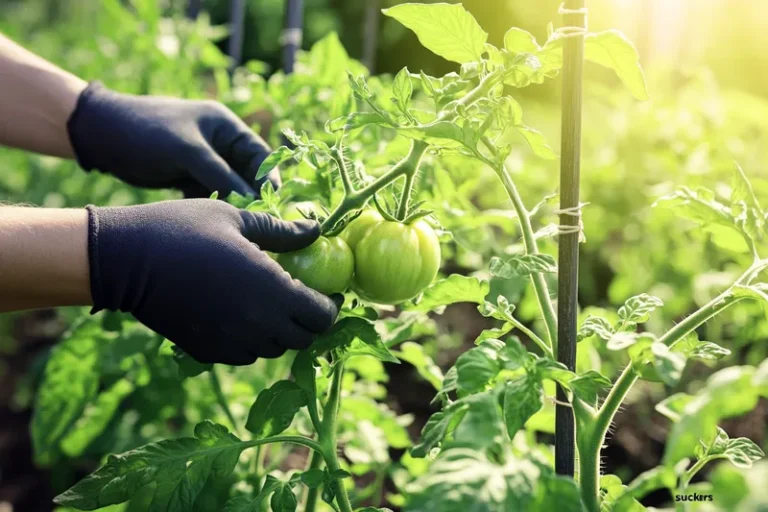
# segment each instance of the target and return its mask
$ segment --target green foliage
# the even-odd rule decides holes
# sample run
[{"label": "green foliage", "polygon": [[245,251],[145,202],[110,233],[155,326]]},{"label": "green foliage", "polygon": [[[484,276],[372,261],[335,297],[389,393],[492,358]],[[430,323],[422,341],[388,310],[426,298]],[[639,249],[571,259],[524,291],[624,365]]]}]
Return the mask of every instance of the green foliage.
[{"label": "green foliage", "polygon": [[208,478],[221,479],[232,473],[242,451],[249,446],[227,431],[223,426],[208,421],[195,426],[195,437],[162,441],[133,450],[121,455],[111,456],[104,466],[56,498],[56,503],[84,510],[94,510],[109,505],[124,502],[145,486],[153,484],[157,487],[148,511],[182,511],[191,509],[197,496]]},{"label": "green foliage", "polygon": [[459,4],[413,4],[400,5],[384,10],[384,14],[394,18],[407,27],[415,32],[421,44],[428,49],[445,59],[462,64],[479,60],[484,51],[487,35],[472,16]]}]

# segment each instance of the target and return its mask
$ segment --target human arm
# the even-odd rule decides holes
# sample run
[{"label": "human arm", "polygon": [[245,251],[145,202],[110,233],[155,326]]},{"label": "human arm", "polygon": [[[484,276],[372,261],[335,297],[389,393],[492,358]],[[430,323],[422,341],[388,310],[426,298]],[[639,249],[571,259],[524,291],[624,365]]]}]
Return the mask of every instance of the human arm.
[{"label": "human arm", "polygon": [[84,81],[23,48],[4,36],[0,34],[0,126],[0,145],[11,146],[39,153],[66,158],[76,157],[66,129],[67,122],[76,105],[78,97],[88,84]]},{"label": "human arm", "polygon": [[[207,100],[189,100],[156,96],[140,96],[118,93],[97,82],[89,84],[26,50],[0,35],[0,133],[0,144],[67,158],[75,158],[85,171],[96,170],[111,174],[132,185],[151,188],[173,188],[183,191],[187,197],[206,197],[216,190],[223,196],[233,192],[257,195],[263,181],[255,182],[259,166],[270,152],[268,145],[239,118],[219,102]],[[276,168],[267,178],[276,187],[280,185],[279,172]]]},{"label": "human arm", "polygon": [[82,209],[50,209],[27,207],[0,207],[0,312],[70,305],[92,305],[89,283],[87,233],[87,212]]},{"label": "human arm", "polygon": [[340,306],[330,298],[308,288],[292,278],[264,251],[285,252],[307,247],[320,236],[319,225],[313,221],[284,222],[266,214],[241,211],[221,201],[188,199],[125,207],[89,207],[85,210],[46,210],[0,207],[0,292],[2,311],[69,304],[93,304],[94,312],[105,309],[130,313],[140,322],[175,343],[199,361],[241,365],[252,363],[258,357],[278,357],[288,350],[308,348],[315,335],[331,328]]}]

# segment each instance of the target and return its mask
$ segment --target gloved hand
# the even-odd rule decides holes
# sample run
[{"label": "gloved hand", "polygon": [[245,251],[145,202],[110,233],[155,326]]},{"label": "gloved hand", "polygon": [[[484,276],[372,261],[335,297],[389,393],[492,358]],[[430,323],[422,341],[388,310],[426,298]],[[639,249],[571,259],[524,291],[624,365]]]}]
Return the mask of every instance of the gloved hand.
[{"label": "gloved hand", "polygon": [[[175,188],[183,191],[186,197],[205,197],[217,189],[223,196],[235,191],[241,194],[257,194],[263,182],[253,183],[259,167],[270,151],[268,145],[231,111],[218,102],[122,94],[111,91],[97,82],[93,82],[81,93],[75,109],[68,122],[69,136],[80,166],[89,171],[94,169],[111,174],[132,185],[151,188]],[[277,189],[280,184],[279,171],[275,170],[267,177]]]},{"label": "gloved hand", "polygon": [[263,251],[279,252],[297,250],[311,244],[319,235],[319,225],[313,221],[284,222],[266,214],[240,210],[223,202],[206,199],[188,199],[125,207],[89,207],[89,258],[91,291],[95,312],[104,309],[128,312],[145,325],[181,347],[199,362],[250,365],[257,357],[276,358],[289,349],[305,349],[312,343],[314,335],[331,328],[341,304],[293,279]]}]

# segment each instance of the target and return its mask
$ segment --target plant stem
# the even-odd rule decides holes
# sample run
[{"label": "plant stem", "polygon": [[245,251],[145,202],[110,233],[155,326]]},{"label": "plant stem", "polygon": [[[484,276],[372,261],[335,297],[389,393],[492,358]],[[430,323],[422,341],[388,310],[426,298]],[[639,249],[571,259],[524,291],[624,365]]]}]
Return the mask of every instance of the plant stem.
[{"label": "plant stem", "polygon": [[[339,165],[345,192],[345,197],[324,222],[321,227],[321,231],[325,234],[331,234],[334,227],[349,211],[360,208],[377,192],[391,183],[402,175],[406,176],[406,190],[408,186],[408,176],[413,177],[418,169],[422,157],[429,146],[425,141],[413,139],[409,153],[386,173],[362,189],[355,191],[341,167],[345,166],[343,155],[337,152],[333,155]],[[503,76],[499,73],[491,73],[483,78],[477,86],[464,96],[455,102],[457,105],[468,106],[480,99],[502,80]],[[446,110],[434,121],[425,126],[451,120],[457,116],[455,110]],[[403,209],[407,209],[407,201],[401,201],[398,214],[404,216]]]},{"label": "plant stem", "polygon": [[[505,166],[495,169],[501,180],[512,202],[519,220],[526,254],[538,254],[538,247],[529,214],[515,185],[508,171]],[[531,276],[533,286],[546,327],[547,340],[551,348],[557,346],[557,317],[550,298],[549,288],[543,275],[537,272]]]},{"label": "plant stem", "polygon": [[322,446],[318,442],[306,437],[300,436],[271,436],[271,437],[243,442],[244,448],[256,447],[259,446],[274,443],[283,443],[294,444],[307,447],[313,450],[324,454],[325,452]]},{"label": "plant stem", "polygon": [[340,148],[334,146],[331,150],[331,156],[336,161],[345,194],[352,194],[355,192],[349,176],[349,169],[346,163],[343,152]]},{"label": "plant stem", "polygon": [[[629,391],[639,377],[639,373],[630,364],[624,369],[598,412],[593,430],[589,432],[590,442],[579,443],[580,468],[582,497],[589,511],[599,511],[599,490],[598,486],[600,450],[604,442],[609,427]],[[746,297],[732,297],[730,286],[729,288],[680,322],[662,336],[659,341],[671,348],[679,341],[710,319]],[[577,436],[577,442],[582,436],[580,431]],[[749,273],[751,269],[744,274]]]},{"label": "plant stem", "polygon": [[425,152],[428,148],[428,144],[422,141],[414,140],[408,154],[385,174],[361,189],[351,193],[347,193],[342,201],[322,224],[321,229],[323,233],[328,233],[348,212],[362,207],[374,194],[388,185],[401,176],[415,173]]},{"label": "plant stem", "polygon": [[410,198],[412,193],[415,180],[415,172],[405,174],[405,184],[403,189],[399,206],[397,213],[397,220],[403,221],[407,214]]},{"label": "plant stem", "polygon": [[549,357],[554,359],[554,355],[551,347],[532,331],[514,317],[509,317],[508,322],[525,334]]},{"label": "plant stem", "polygon": [[209,379],[217,402],[230,422],[234,432],[240,434],[238,426],[230,409],[227,401],[223,393],[218,376],[216,372],[216,368],[214,365],[209,372]]},{"label": "plant stem", "polygon": [[[689,469],[685,473],[681,478],[675,494],[682,495],[686,493],[691,480],[708,462],[717,457],[704,457],[700,459]],[[683,512],[688,510],[688,502],[676,502],[676,511]]]},{"label": "plant stem", "polygon": [[[340,469],[339,462],[337,456],[337,421],[340,403],[344,370],[344,360],[338,360],[335,364],[329,395],[328,401],[324,410],[322,431],[320,434],[320,442],[324,450],[325,459],[328,469],[331,473]],[[346,489],[343,482],[338,477],[335,481],[336,489],[336,500],[342,512],[353,512]]]},{"label": "plant stem", "polygon": [[[304,508],[304,512],[314,512],[317,505],[319,493],[319,487],[309,488],[307,495]],[[323,461],[323,456],[318,452],[314,452],[311,456],[310,463],[307,470],[316,469],[320,469]]]}]

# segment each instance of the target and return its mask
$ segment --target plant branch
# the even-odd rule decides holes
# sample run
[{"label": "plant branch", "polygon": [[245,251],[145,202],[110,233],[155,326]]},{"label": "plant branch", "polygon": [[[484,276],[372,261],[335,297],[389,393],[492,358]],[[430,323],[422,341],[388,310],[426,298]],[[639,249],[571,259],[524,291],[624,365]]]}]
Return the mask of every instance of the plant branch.
[{"label": "plant branch", "polygon": [[525,334],[548,356],[554,360],[554,355],[551,347],[543,340],[531,330],[514,317],[509,317],[508,319],[509,323],[519,330]]},{"label": "plant branch", "polygon": [[[496,163],[486,157],[475,148],[474,153],[477,158],[493,169],[501,180],[504,187],[513,204],[520,225],[526,254],[538,254],[538,247],[530,218],[530,214],[526,208],[509,172],[501,161]],[[537,299],[541,313],[545,321],[547,338],[549,348],[548,352],[552,354],[557,345],[557,317],[550,296],[549,288],[543,275],[538,273],[531,275],[531,279]],[[490,140],[485,136],[480,139],[488,151],[498,160],[498,151]]]},{"label": "plant branch", "polygon": [[307,447],[316,452],[318,452],[326,456],[324,448],[318,442],[303,436],[273,436],[256,440],[252,440],[244,442],[245,448],[255,447],[273,443],[285,443],[298,445]]},{"label": "plant branch", "polygon": [[[681,478],[675,494],[680,495],[685,494],[692,478],[710,461],[719,457],[704,457],[700,459],[689,469],[685,473]],[[676,502],[676,510],[680,511],[684,511],[688,510],[687,502]]]},{"label": "plant branch", "polygon": [[[337,421],[340,404],[343,378],[344,372],[344,361],[340,360],[335,363],[328,401],[324,410],[322,430],[320,434],[320,442],[324,449],[325,458],[328,469],[331,473],[340,469],[337,453]],[[337,478],[335,481],[336,500],[342,512],[353,512],[346,489],[342,480]]]},{"label": "plant branch", "polygon": [[327,233],[350,211],[363,207],[372,196],[401,176],[410,173],[414,174],[420,164],[421,159],[428,148],[428,144],[422,141],[414,140],[407,155],[387,172],[371,183],[353,193],[346,193],[344,198],[324,222],[321,227],[322,233]]},{"label": "plant branch", "polygon": [[[589,507],[594,504],[599,505],[599,490],[596,486],[599,475],[599,464],[600,450],[603,444],[609,427],[631,388],[640,376],[638,372],[630,363],[620,375],[597,414],[594,429],[591,433],[591,442],[579,445],[581,466],[582,493],[589,510],[598,510]],[[733,297],[730,287],[716,297],[680,322],[662,336],[658,341],[671,348],[678,342],[701,325],[734,304],[747,297]],[[740,283],[754,272],[755,264],[737,280],[735,284]],[[599,463],[594,465],[595,458]]]},{"label": "plant branch", "polygon": [[[319,493],[319,487],[309,488],[306,498],[305,505],[303,509],[306,512],[314,512],[317,505]],[[316,469],[320,469],[323,461],[323,456],[318,452],[314,452],[311,457],[309,466],[308,466],[307,470]]]},{"label": "plant branch", "polygon": [[399,221],[403,221],[407,215],[410,198],[411,197],[415,180],[415,173],[407,173],[405,176],[405,184],[402,193],[399,206],[397,213],[397,218]]},{"label": "plant branch", "polygon": [[[524,205],[521,197],[505,166],[496,168],[497,174],[500,178],[512,202],[518,218],[522,234],[526,254],[538,254],[538,247],[529,214]],[[548,344],[553,351],[557,345],[557,317],[550,296],[549,288],[543,275],[539,273],[531,274],[531,279],[541,312],[545,322]]]},{"label": "plant branch", "polygon": [[336,163],[339,171],[343,188],[345,195],[354,194],[355,190],[349,175],[349,170],[342,150],[339,147],[335,146],[331,148],[331,156]]},{"label": "plant branch", "polygon": [[234,418],[225,396],[224,396],[216,370],[216,366],[213,366],[208,373],[211,386],[218,404],[223,411],[231,425],[234,432],[238,433],[240,436],[240,430],[237,423]]}]

